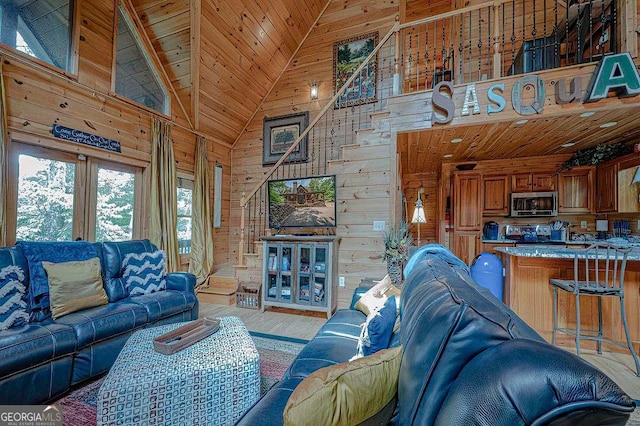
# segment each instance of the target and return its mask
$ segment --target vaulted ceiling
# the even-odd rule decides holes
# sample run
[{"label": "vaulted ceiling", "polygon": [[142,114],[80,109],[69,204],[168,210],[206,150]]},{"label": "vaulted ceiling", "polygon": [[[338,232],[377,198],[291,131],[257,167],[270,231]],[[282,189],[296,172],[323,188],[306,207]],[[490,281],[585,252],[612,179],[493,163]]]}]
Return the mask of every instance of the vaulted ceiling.
[{"label": "vaulted ceiling", "polygon": [[195,128],[218,141],[233,143],[252,117],[327,4],[327,0],[187,0],[131,0],[137,13],[177,93]]}]

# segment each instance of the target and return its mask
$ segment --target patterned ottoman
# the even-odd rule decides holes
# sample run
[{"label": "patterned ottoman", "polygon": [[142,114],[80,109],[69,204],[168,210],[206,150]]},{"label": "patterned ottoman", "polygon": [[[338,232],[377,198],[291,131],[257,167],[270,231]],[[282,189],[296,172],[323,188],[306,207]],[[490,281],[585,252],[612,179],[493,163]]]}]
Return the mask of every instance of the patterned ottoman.
[{"label": "patterned ottoman", "polygon": [[145,424],[150,425],[231,425],[260,398],[260,366],[259,355],[246,328],[238,317],[222,317],[218,332],[172,355],[164,355],[153,350],[153,339],[186,323],[165,325],[137,331],[128,340],[105,379],[99,391],[97,405],[97,425]]}]

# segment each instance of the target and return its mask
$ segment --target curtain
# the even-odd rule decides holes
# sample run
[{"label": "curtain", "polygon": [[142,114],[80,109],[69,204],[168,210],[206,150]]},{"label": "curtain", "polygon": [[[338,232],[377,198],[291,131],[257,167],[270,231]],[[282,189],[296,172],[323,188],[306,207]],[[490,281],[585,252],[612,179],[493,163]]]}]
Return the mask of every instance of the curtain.
[{"label": "curtain", "polygon": [[7,231],[6,224],[7,220],[6,216],[7,206],[8,178],[8,156],[7,146],[9,141],[6,108],[6,97],[3,72],[2,67],[2,59],[0,56],[0,144],[0,246],[6,246],[7,242]]},{"label": "curtain", "polygon": [[165,251],[167,255],[167,272],[177,271],[179,267],[177,232],[177,184],[174,157],[171,136],[171,128],[169,123],[152,117],[152,141],[150,173],[149,232],[149,239],[157,246]]},{"label": "curtain", "polygon": [[197,286],[206,282],[213,269],[214,251],[212,232],[212,222],[210,202],[210,198],[211,194],[210,189],[209,166],[207,152],[207,140],[203,137],[199,135],[196,147],[195,160],[194,183],[192,202],[192,226],[191,247],[189,271],[196,276]]}]

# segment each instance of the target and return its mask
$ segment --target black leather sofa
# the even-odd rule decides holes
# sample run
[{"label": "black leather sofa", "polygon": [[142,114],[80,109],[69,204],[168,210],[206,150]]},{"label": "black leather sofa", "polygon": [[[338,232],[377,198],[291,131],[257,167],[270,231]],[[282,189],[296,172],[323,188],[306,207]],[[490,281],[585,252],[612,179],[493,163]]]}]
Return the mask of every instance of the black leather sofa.
[{"label": "black leather sofa", "polygon": [[[166,281],[167,289],[154,293],[129,297],[122,276],[122,263],[125,256],[130,253],[154,252],[157,248],[147,240],[93,243],[100,259],[102,278],[109,303],[65,315],[55,320],[50,317],[41,321],[31,321],[27,324],[0,331],[0,405],[13,404],[39,404],[52,400],[68,391],[70,387],[108,371],[128,338],[137,329],[161,324],[197,320],[199,304],[194,292],[195,278],[192,274],[180,272],[167,274]],[[19,245],[12,247],[0,248],[0,269],[8,265],[19,265],[25,273],[28,283],[28,262]]]},{"label": "black leather sofa", "polygon": [[[500,426],[562,424],[599,425],[625,424],[636,404],[611,379],[582,359],[567,351],[547,344],[541,337],[487,290],[479,286],[471,279],[468,268],[442,245],[425,245],[413,255],[405,269],[406,278],[401,298],[401,329],[392,339],[391,346],[402,345],[403,349],[395,407],[386,407],[376,417],[375,424],[424,425],[458,425],[467,424]],[[241,425],[266,424],[273,425],[282,424],[285,404],[295,388],[305,377],[320,368],[348,361],[356,352],[357,340],[365,316],[352,308],[338,311],[300,353],[281,381],[272,387],[236,424]],[[355,300],[367,289],[357,289],[354,295]]]}]

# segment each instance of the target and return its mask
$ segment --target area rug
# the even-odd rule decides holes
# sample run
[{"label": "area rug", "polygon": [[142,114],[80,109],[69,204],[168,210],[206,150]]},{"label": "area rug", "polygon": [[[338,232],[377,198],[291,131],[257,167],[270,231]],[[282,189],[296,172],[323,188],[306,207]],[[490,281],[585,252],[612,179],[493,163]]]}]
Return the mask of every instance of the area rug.
[{"label": "area rug", "polygon": [[[303,340],[259,333],[250,333],[260,355],[261,368],[261,395],[281,379],[286,370],[307,342]],[[97,397],[104,376],[86,385],[73,391],[53,404],[63,411],[63,426],[80,426],[97,425],[96,415]]]}]

